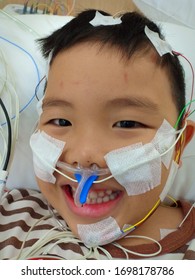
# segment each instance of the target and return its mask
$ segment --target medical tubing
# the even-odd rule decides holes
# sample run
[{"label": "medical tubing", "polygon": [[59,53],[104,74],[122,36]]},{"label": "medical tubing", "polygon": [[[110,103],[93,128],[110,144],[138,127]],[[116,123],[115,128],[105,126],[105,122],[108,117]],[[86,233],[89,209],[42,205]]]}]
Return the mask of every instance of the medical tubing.
[{"label": "medical tubing", "polygon": [[[180,138],[187,125],[187,122],[185,122],[185,124],[183,128],[177,131],[178,134],[179,132],[179,134],[175,141],[168,150],[167,150],[161,154],[160,155],[161,157],[165,155],[176,145]],[[106,178],[101,180],[94,181],[94,183],[101,183],[114,177],[115,176],[111,175]],[[135,164],[133,167],[134,168],[139,167],[139,166],[148,162],[148,160],[145,160],[140,163]],[[150,161],[154,160],[156,158],[151,158]],[[121,175],[121,173],[117,173],[117,175]]]},{"label": "medical tubing", "polygon": [[38,33],[30,27],[23,22],[17,18],[13,16],[13,13],[12,15],[8,13],[4,10],[0,9],[0,14],[2,14],[7,17],[11,19],[13,21],[20,25],[30,33],[32,34],[33,32],[36,37],[40,37],[40,34]]},{"label": "medical tubing", "polygon": [[94,173],[89,172],[85,172],[81,175],[79,174],[75,174],[75,178],[76,178],[78,182],[78,186],[75,193],[74,197],[74,201],[77,206],[81,206],[86,203],[87,198],[88,194],[89,191],[92,186],[92,185],[94,181],[98,176]]},{"label": "medical tubing", "polygon": [[1,106],[5,116],[7,122],[8,136],[8,140],[7,151],[5,161],[3,168],[3,170],[5,170],[6,171],[8,167],[9,162],[11,153],[12,139],[12,135],[11,122],[7,111],[3,102],[1,98],[0,99],[0,106]]},{"label": "medical tubing", "polygon": [[121,231],[124,233],[125,233],[134,229],[141,224],[150,216],[152,216],[150,215],[154,213],[153,212],[157,209],[161,202],[161,201],[159,198],[158,200],[152,208],[143,219],[142,219],[138,222],[133,225],[132,225],[128,227]]},{"label": "medical tubing", "polygon": [[[179,124],[180,120],[185,112],[186,108],[192,103],[195,102],[195,99],[192,100],[185,105],[180,114],[175,125],[174,124],[174,128],[177,128],[178,124]],[[194,112],[194,111],[190,113],[189,112],[189,116]]]},{"label": "medical tubing", "polygon": [[66,171],[73,172],[78,184],[76,191],[74,195],[74,201],[76,206],[80,207],[86,202],[88,194],[89,191],[92,186],[93,182],[97,179],[99,175],[105,175],[111,172],[109,170],[108,168],[101,169],[99,168],[95,165],[93,165],[91,169],[87,168],[84,168],[80,166],[76,168],[75,168],[68,164],[63,162],[58,162],[57,165],[59,167],[66,170]]},{"label": "medical tubing", "polygon": [[[77,180],[65,174],[55,167],[51,166],[42,156],[35,151],[33,151],[40,160],[47,166],[53,169],[53,171],[54,171],[73,182],[78,182]],[[74,173],[78,173],[82,174],[82,169],[72,167],[70,165],[60,161],[58,162],[57,162],[56,166],[61,168],[69,172]],[[176,132],[176,133],[180,133],[179,134],[175,141],[168,150],[167,150],[161,154],[160,155],[161,157],[168,153],[172,148],[176,145],[180,138],[187,125],[187,123],[186,121],[184,127]],[[105,169],[100,169],[96,170],[97,175],[100,176],[106,175],[108,171],[110,172],[108,168],[103,168]],[[111,175],[101,180],[95,180],[93,183],[95,184],[104,182],[114,177],[115,176]],[[138,167],[142,164],[144,164],[148,162],[148,160],[146,160],[142,162],[134,165],[134,169],[136,167]],[[152,158],[151,161],[155,159],[156,158]],[[85,168],[86,170],[88,169],[86,168]],[[118,175],[120,174],[119,172]]]},{"label": "medical tubing", "polygon": [[[26,50],[22,47],[11,41],[7,39],[2,36],[0,36],[0,39],[12,45],[22,51],[30,58],[33,63],[34,67],[35,67],[38,81],[37,84],[39,84],[41,79],[40,76],[40,74],[38,66],[35,60],[31,54]],[[23,108],[20,109],[19,113],[21,113],[31,104],[33,100],[36,96],[36,93],[34,93],[30,99],[23,107]],[[16,117],[14,116],[13,116],[12,119]],[[38,88],[36,91],[37,92]]]}]

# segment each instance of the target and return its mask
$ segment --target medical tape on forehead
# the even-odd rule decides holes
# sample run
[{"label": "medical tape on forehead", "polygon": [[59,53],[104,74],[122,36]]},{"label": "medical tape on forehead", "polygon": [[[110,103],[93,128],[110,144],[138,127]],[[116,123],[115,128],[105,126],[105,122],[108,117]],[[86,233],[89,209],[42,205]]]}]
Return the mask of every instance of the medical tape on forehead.
[{"label": "medical tape on forehead", "polygon": [[32,150],[33,154],[33,158],[34,170],[37,177],[42,180],[46,182],[52,183],[54,184],[56,180],[56,179],[53,175],[56,164],[63,151],[65,144],[65,142],[59,140],[52,137],[48,135],[43,131],[37,131],[31,136],[30,141],[30,146]]},{"label": "medical tape on forehead", "polygon": [[175,138],[175,131],[165,119],[151,142],[146,144],[139,143],[135,144],[122,148],[112,151],[105,155],[105,159],[108,166],[114,178],[125,188],[128,196],[142,194],[160,185],[161,181],[161,164],[163,163],[168,169],[172,156],[172,151],[165,157],[161,157],[161,152],[167,150],[173,142]]},{"label": "medical tape on forehead", "polygon": [[146,35],[155,48],[159,55],[162,56],[165,54],[170,53],[172,55],[173,55],[172,51],[172,47],[164,40],[163,40],[160,38],[158,33],[151,30],[150,30],[146,25],[144,30]]},{"label": "medical tape on forehead", "polygon": [[102,220],[96,223],[90,224],[79,224],[77,225],[78,233],[80,238],[86,246],[93,247],[100,245],[104,245],[112,242],[122,237],[124,234],[121,230],[117,223],[115,219],[111,217]]}]

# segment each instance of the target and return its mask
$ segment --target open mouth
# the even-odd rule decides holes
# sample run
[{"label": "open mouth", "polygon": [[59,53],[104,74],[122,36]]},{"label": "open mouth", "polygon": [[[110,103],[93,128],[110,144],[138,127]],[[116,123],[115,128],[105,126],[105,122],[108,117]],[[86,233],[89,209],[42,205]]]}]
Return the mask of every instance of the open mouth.
[{"label": "open mouth", "polygon": [[74,202],[74,196],[77,188],[69,185],[66,185],[61,188],[65,194],[66,200],[68,203],[69,207],[71,211],[78,215],[85,216],[98,217],[106,215],[114,209],[116,205],[122,196],[123,192],[118,190],[101,190],[93,189],[89,192],[86,203],[81,207],[76,206]]},{"label": "open mouth", "polygon": [[[86,204],[99,204],[108,202],[113,200],[116,199],[119,194],[119,191],[106,190],[102,190],[94,191],[93,190],[89,192],[86,202]],[[77,188],[69,186],[69,190],[74,200],[75,193]]]}]

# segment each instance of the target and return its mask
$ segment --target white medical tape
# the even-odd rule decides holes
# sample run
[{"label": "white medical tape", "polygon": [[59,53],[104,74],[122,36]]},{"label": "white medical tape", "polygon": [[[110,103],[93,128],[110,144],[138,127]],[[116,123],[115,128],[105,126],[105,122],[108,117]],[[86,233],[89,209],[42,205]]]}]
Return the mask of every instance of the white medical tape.
[{"label": "white medical tape", "polygon": [[5,191],[5,188],[8,175],[8,171],[4,170],[0,170],[0,198],[2,197]]},{"label": "white medical tape", "polygon": [[159,55],[162,56],[165,54],[170,53],[172,55],[173,55],[172,51],[172,47],[164,40],[163,40],[160,38],[158,33],[151,30],[150,30],[146,25],[144,30],[146,35],[155,48]]},{"label": "white medical tape", "polygon": [[[152,141],[151,142],[159,153],[160,154],[162,154],[168,150],[174,142],[175,140],[175,129],[167,122],[169,121],[164,120],[162,124],[158,130],[157,131]],[[173,146],[172,151],[171,151],[160,157],[162,162],[168,170],[172,157],[172,155],[174,147]]]},{"label": "white medical tape", "polygon": [[54,169],[58,160],[61,155],[65,145],[65,142],[59,140],[52,137],[48,135],[43,131],[37,131],[31,136],[30,140],[30,144],[33,154],[33,158],[34,170],[37,177],[42,180],[46,182],[55,183],[56,179],[53,175]]},{"label": "white medical tape", "polygon": [[114,150],[106,154],[104,158],[114,178],[125,188],[128,195],[135,195],[142,194],[160,185],[161,181],[161,163],[163,162],[167,168],[170,164],[173,149],[169,152],[171,155],[164,155],[161,159],[161,152],[167,151],[170,147],[174,140],[175,130],[169,125],[167,121],[163,121],[162,125],[158,130],[156,134],[151,142],[146,144],[139,143],[135,144],[122,148]]},{"label": "white medical tape", "polygon": [[172,162],[169,173],[166,183],[159,197],[162,202],[166,197],[172,186],[179,168],[179,165],[174,161],[172,161]]},{"label": "white medical tape", "polygon": [[[160,155],[151,142],[144,145],[140,144],[133,145],[110,152],[105,157],[106,162],[113,176],[126,190],[129,196],[141,194],[146,192],[152,189],[160,184],[161,178],[161,164]],[[145,163],[137,165],[134,163],[140,163],[143,161]]]},{"label": "white medical tape", "polygon": [[111,217],[109,217],[96,223],[90,224],[79,224],[77,225],[79,237],[86,246],[91,247],[95,247],[100,245],[104,245],[112,242],[122,237],[124,234],[120,229],[115,219]]},{"label": "white medical tape", "polygon": [[36,108],[39,118],[41,116],[43,111],[42,107],[44,96],[37,102],[36,107]]},{"label": "white medical tape", "polygon": [[120,24],[122,22],[120,18],[113,18],[113,16],[105,16],[100,13],[97,10],[95,16],[89,23],[95,27],[96,26],[105,25],[103,26],[113,25]]},{"label": "white medical tape", "polygon": [[8,175],[8,171],[4,170],[0,170],[0,181],[4,182],[5,183],[6,183]]}]

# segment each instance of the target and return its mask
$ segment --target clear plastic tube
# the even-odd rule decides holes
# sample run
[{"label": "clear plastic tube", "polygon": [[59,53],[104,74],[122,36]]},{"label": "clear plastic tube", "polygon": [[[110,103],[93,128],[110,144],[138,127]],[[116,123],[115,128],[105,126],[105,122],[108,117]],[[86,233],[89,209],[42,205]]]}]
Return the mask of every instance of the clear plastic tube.
[{"label": "clear plastic tube", "polygon": [[94,181],[100,176],[106,175],[110,173],[109,169],[107,168],[98,168],[96,164],[92,165],[92,167],[90,168],[85,168],[79,165],[78,167],[74,167],[64,162],[58,161],[56,166],[70,173],[74,174],[75,177],[78,182],[78,186],[75,193],[74,200],[75,204],[79,207],[86,203],[87,197],[90,190],[92,186]]}]

